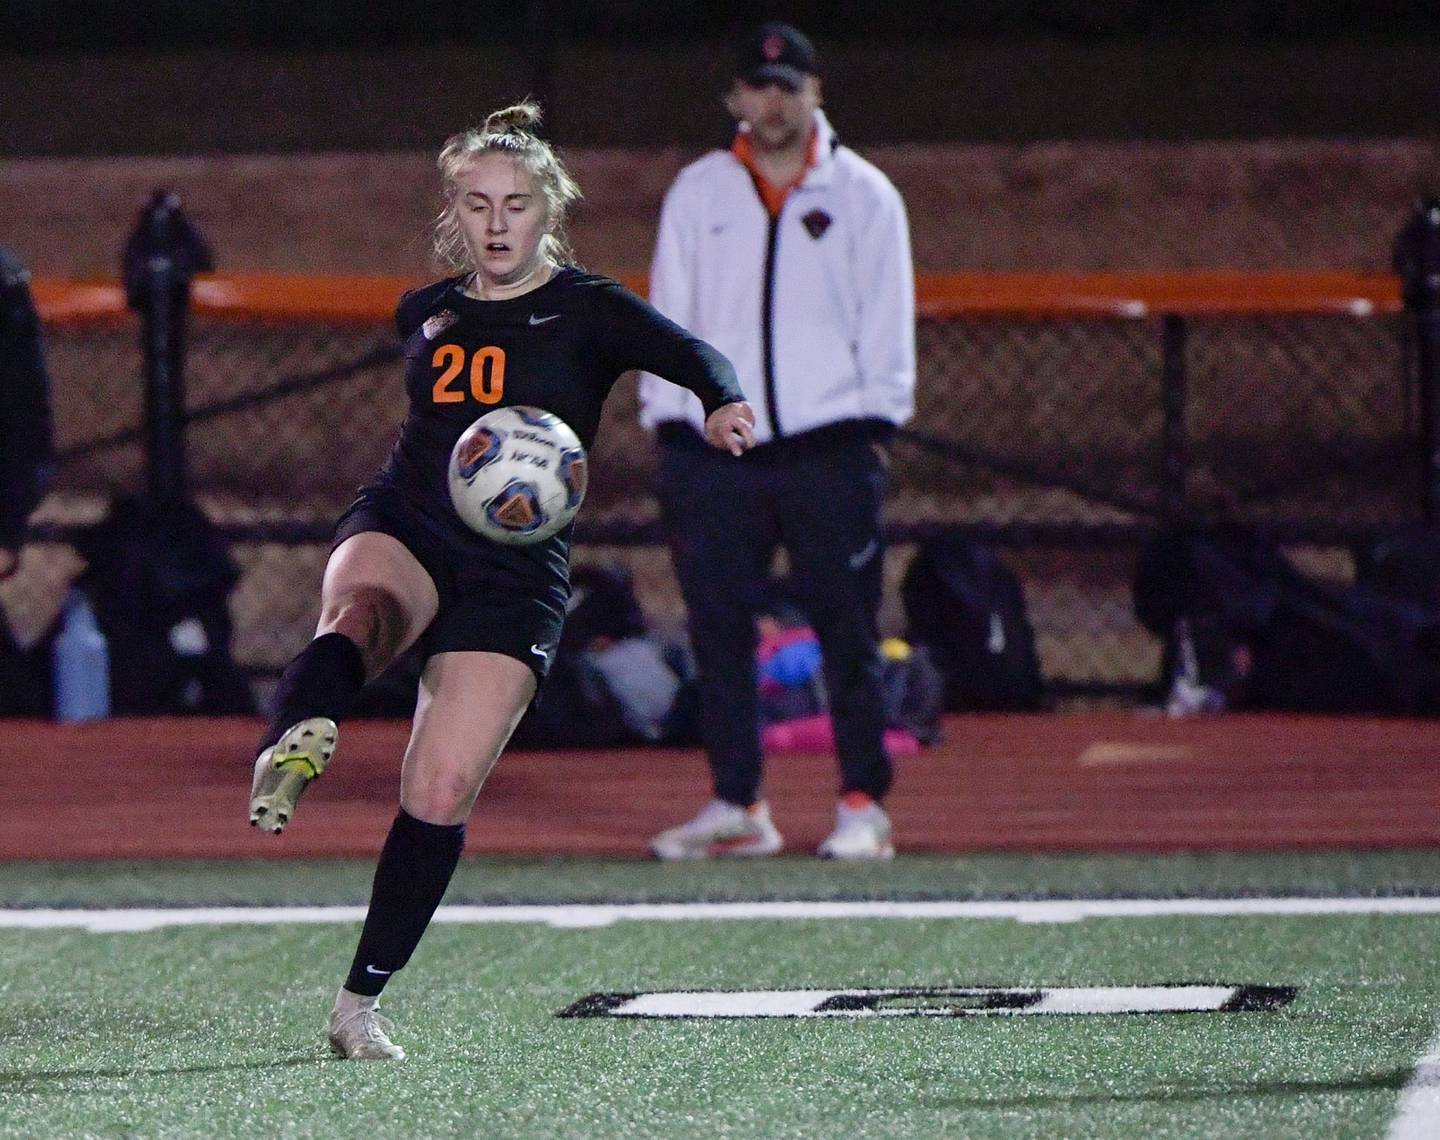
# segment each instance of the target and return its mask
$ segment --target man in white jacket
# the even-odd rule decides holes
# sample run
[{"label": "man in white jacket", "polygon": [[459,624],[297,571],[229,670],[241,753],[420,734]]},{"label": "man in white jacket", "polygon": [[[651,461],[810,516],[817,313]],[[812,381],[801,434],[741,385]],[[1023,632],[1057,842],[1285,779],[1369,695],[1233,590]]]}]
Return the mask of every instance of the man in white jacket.
[{"label": "man in white jacket", "polygon": [[656,433],[660,449],[659,494],[700,671],[701,732],[712,768],[715,798],[692,819],[653,838],[651,850],[663,859],[774,854],[783,844],[760,793],[762,768],[755,666],[755,620],[777,546],[785,546],[803,605],[819,636],[842,776],[835,829],[818,850],[823,857],[878,860],[893,855],[890,822],[881,805],[892,776],[884,746],[877,622],[883,568],[882,513],[889,435],[912,414],[915,373],[913,273],[904,203],[886,176],[839,142],[822,112],[815,51],[802,32],[782,24],[767,24],[745,37],[727,107],[740,124],[731,149],[711,152],[681,171],[664,202],[652,271],[650,300],[661,311],[729,356],[756,415],[757,448],[740,457],[707,454],[701,436],[702,408],[690,393],[649,374],[641,379],[642,422]]}]

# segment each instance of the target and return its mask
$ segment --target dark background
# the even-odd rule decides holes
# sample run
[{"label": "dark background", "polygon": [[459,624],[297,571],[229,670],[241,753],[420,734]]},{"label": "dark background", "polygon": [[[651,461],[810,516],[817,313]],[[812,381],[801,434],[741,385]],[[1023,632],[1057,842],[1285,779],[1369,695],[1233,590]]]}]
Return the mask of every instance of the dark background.
[{"label": "dark background", "polygon": [[509,7],[466,2],[420,5],[391,0],[251,0],[220,5],[178,0],[10,0],[0,7],[0,156],[429,150],[458,126],[526,93],[542,98],[553,138],[574,146],[704,146],[724,138],[728,127],[716,98],[729,76],[735,29],[766,17],[786,17],[808,30],[821,48],[828,103],[849,140],[861,145],[895,142],[1430,137],[1440,117],[1440,4],[1395,0],[1179,0],[1165,4],[1148,0],[906,0],[692,5],[675,0],[530,0]]},{"label": "dark background", "polygon": [[60,17],[53,0],[10,0],[0,12],[0,32],[26,52],[93,51],[102,37],[106,46],[152,48],[215,47],[384,47],[522,38],[540,31],[562,36],[633,44],[730,34],[737,25],[776,18],[792,21],[821,39],[890,38],[927,40],[947,36],[1062,36],[1087,39],[1121,36],[1189,36],[1394,39],[1440,33],[1440,6],[1419,0],[884,0],[815,0],[779,3],[745,0],[699,5],[690,0],[524,0],[505,6],[457,2],[422,5],[406,0],[236,0],[224,5],[177,0],[69,0]]}]

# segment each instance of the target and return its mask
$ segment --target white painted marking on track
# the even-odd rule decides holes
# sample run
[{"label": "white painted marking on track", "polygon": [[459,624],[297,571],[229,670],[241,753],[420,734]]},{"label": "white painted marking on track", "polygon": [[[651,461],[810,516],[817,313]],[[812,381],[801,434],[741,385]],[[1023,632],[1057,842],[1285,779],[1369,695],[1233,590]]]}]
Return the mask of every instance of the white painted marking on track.
[{"label": "white painted marking on track", "polygon": [[1387,1132],[1387,1140],[1431,1140],[1440,1135],[1440,1032],[1436,1033],[1427,1046],[1425,1053],[1417,1063],[1410,1079],[1401,1094],[1396,1113]]},{"label": "white painted marking on track", "polygon": [[1081,766],[1097,766],[1190,761],[1195,757],[1194,749],[1187,745],[1173,745],[1117,741],[1097,741],[1086,747],[1077,758],[1076,763]]},{"label": "white painted marking on track", "polygon": [[[1276,897],[1232,899],[1092,899],[1017,901],[769,901],[758,902],[499,905],[455,905],[439,907],[434,922],[456,924],[536,924],[565,929],[601,928],[623,921],[767,921],[848,919],[1001,920],[1040,924],[1068,923],[1107,918],[1196,917],[1254,917],[1362,915],[1440,915],[1440,897],[1340,898]],[[356,923],[364,921],[364,906],[51,909],[0,908],[0,929],[79,929],[97,933],[139,932],[185,926]]]}]

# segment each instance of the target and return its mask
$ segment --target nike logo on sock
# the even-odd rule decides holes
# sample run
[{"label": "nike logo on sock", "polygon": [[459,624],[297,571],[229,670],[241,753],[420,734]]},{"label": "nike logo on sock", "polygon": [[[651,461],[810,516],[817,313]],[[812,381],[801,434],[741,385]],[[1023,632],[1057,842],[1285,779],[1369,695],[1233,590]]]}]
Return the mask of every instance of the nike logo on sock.
[{"label": "nike logo on sock", "polygon": [[372,965],[366,964],[366,972],[373,975],[385,976],[391,974],[393,971],[378,969]]}]

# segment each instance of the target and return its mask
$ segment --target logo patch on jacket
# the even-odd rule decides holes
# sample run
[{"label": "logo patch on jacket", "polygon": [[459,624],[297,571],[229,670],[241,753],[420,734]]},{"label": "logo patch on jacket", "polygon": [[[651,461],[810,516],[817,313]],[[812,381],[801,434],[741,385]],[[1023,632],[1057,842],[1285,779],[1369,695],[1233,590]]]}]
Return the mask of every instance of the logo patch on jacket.
[{"label": "logo patch on jacket", "polygon": [[818,208],[812,210],[801,218],[802,223],[811,237],[817,240],[823,236],[832,223],[833,219],[829,214]]},{"label": "logo patch on jacket", "polygon": [[432,340],[458,320],[458,315],[450,310],[444,309],[428,318],[421,327],[422,334],[426,340]]}]

